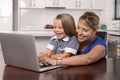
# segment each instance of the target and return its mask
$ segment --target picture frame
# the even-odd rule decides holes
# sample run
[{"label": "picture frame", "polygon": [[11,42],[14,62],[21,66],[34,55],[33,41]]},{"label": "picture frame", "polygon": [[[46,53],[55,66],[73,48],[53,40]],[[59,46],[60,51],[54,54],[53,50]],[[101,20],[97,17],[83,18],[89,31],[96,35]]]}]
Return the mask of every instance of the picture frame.
[{"label": "picture frame", "polygon": [[120,0],[115,0],[115,20],[120,20]]}]

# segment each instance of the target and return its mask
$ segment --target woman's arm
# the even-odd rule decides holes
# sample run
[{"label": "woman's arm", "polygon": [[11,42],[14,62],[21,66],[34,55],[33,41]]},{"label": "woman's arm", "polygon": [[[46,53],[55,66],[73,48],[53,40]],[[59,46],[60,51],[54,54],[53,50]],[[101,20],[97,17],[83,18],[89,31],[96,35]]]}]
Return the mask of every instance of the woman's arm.
[{"label": "woman's arm", "polygon": [[87,65],[95,62],[99,60],[105,56],[105,47],[101,45],[98,45],[94,47],[89,53],[82,55],[73,56],[68,58],[63,59],[62,64],[65,65]]},{"label": "woman's arm", "polygon": [[[101,45],[98,45],[94,47],[89,53],[82,55],[78,55],[65,58],[62,59],[62,65],[67,65],[67,66],[71,65],[72,66],[83,65],[87,65],[95,62],[101,59],[105,56],[105,47]],[[56,65],[57,64],[56,59],[49,58],[45,58],[45,59],[49,64]]]},{"label": "woman's arm", "polygon": [[60,57],[63,58],[71,56],[72,54],[68,52],[64,52],[64,53],[53,54],[49,57],[52,58],[56,59]]}]

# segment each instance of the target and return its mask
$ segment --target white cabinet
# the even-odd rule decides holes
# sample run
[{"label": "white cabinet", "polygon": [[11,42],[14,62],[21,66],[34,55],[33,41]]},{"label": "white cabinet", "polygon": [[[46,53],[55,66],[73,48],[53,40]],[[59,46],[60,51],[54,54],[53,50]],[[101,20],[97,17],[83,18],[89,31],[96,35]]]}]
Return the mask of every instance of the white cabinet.
[{"label": "white cabinet", "polygon": [[20,6],[20,8],[45,8],[56,7],[60,7],[64,8],[66,6],[65,3],[66,0],[19,0]]},{"label": "white cabinet", "polygon": [[66,5],[67,3],[66,8],[69,9],[103,9],[104,5],[104,0],[67,0]]},{"label": "white cabinet", "polygon": [[11,31],[12,29],[12,0],[0,0],[0,31]]},{"label": "white cabinet", "polygon": [[63,7],[64,8],[66,6],[65,3],[66,0],[45,0],[45,7],[49,7],[47,8],[52,7]]},{"label": "white cabinet", "polygon": [[67,3],[66,8],[69,9],[89,9],[91,6],[91,1],[89,0],[68,0]]},{"label": "white cabinet", "polygon": [[20,8],[45,8],[45,0],[19,0],[18,3],[20,3]]},{"label": "white cabinet", "polygon": [[104,0],[19,0],[20,6],[20,8],[60,8],[75,9],[103,9],[104,5]]},{"label": "white cabinet", "polygon": [[91,7],[93,8],[91,9],[104,9],[104,5],[105,1],[103,0],[92,0],[92,2],[90,3],[92,3]]}]

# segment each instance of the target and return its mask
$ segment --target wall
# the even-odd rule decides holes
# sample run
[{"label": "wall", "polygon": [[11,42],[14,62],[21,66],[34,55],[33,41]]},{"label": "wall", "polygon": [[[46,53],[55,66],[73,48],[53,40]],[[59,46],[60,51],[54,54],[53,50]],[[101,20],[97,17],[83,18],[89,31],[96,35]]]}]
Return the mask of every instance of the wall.
[{"label": "wall", "polygon": [[108,29],[109,30],[112,26],[112,20],[114,20],[115,14],[114,16],[115,7],[114,9],[115,5],[114,2],[115,4],[115,0],[105,0],[105,7],[101,14],[101,23],[106,24]]},{"label": "wall", "polygon": [[0,0],[0,31],[12,31],[12,0]]},{"label": "wall", "polygon": [[22,9],[20,10],[21,12],[20,17],[21,15],[20,20],[20,24],[18,29],[21,30],[40,30],[45,28],[43,27],[47,24],[53,24],[53,20],[55,17],[57,15],[61,13],[68,13],[72,15],[73,15],[74,18],[77,25],[78,18],[86,11],[92,11],[96,12],[101,18],[101,11],[97,10],[99,11],[95,10],[97,11],[93,10],[73,10],[59,9]]},{"label": "wall", "polygon": [[36,49],[37,53],[45,51],[47,44],[49,43],[50,37],[35,37],[36,47]]}]

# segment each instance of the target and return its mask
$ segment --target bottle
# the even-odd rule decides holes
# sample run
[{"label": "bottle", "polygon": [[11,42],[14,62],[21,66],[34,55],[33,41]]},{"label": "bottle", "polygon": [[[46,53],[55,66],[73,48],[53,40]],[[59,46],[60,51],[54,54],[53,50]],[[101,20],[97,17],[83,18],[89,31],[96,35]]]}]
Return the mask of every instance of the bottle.
[{"label": "bottle", "polygon": [[107,25],[103,24],[102,24],[100,28],[102,29],[100,30],[107,30]]}]

